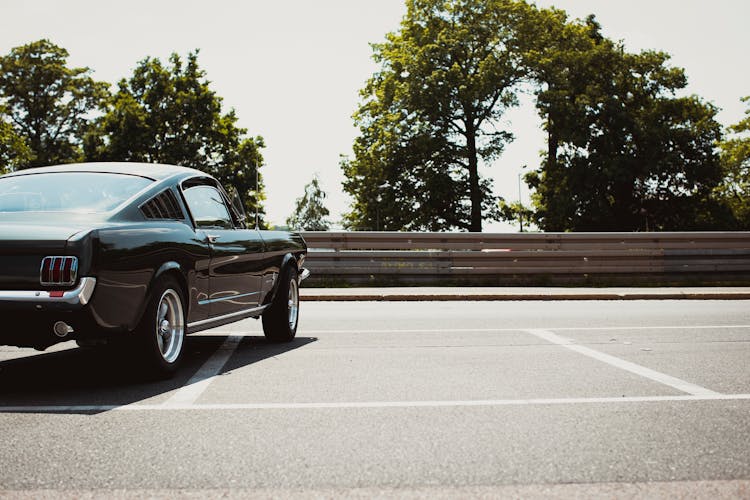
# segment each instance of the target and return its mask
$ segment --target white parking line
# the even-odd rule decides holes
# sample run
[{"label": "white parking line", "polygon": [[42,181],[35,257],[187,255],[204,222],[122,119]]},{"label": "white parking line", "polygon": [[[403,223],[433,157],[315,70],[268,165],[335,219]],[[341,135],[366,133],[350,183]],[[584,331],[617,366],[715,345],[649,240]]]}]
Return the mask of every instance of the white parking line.
[{"label": "white parking line", "polygon": [[571,339],[567,339],[547,330],[529,329],[524,331],[549,342],[566,348],[572,351],[576,352],[638,375],[666,385],[695,396],[716,396],[721,394],[708,389],[625,360],[595,350],[587,347],[575,344]]},{"label": "white parking line", "polygon": [[654,326],[620,326],[598,327],[571,327],[549,328],[543,328],[546,330],[579,331],[598,331],[621,330],[672,330],[717,329],[750,329],[750,325],[658,325]]},{"label": "white parking line", "polygon": [[[314,330],[299,329],[298,335],[319,335],[329,333],[370,334],[393,333],[493,333],[529,331],[529,327],[518,327],[516,328],[445,328],[423,329],[384,329],[370,330],[348,329]],[[750,329],[750,325],[679,325],[675,326],[667,325],[658,325],[656,326],[620,326],[598,327],[582,326],[548,327],[538,328],[539,330],[556,331],[608,331],[631,330],[641,331],[646,330],[690,330],[713,329]],[[211,331],[215,334],[232,334],[237,332]],[[263,335],[260,331],[256,333],[250,332],[249,335]]]},{"label": "white parking line", "polygon": [[178,390],[167,400],[160,405],[169,408],[182,405],[190,405],[194,404],[218,374],[237,348],[244,337],[240,335],[230,335],[214,353],[188,381],[185,385]]},{"label": "white parking line", "polygon": [[621,397],[565,398],[510,399],[502,400],[397,401],[363,402],[273,403],[202,404],[151,405],[147,404],[109,405],[41,406],[0,406],[0,413],[79,413],[113,411],[196,411],[259,410],[297,410],[320,409],[363,409],[483,407],[554,405],[617,404],[626,404],[672,402],[739,401],[750,401],[750,394],[709,394],[700,395]]}]

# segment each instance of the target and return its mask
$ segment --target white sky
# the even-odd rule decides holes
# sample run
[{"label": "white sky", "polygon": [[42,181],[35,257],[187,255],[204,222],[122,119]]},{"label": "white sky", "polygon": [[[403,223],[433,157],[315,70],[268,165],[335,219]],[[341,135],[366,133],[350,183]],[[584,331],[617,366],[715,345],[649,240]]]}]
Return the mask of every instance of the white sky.
[{"label": "white sky", "polygon": [[[130,75],[137,62],[147,56],[166,59],[172,51],[184,55],[199,47],[199,62],[226,108],[235,108],[241,125],[252,135],[262,135],[266,140],[264,176],[268,198],[266,206],[269,222],[283,224],[314,173],[318,172],[334,219],[339,219],[350,203],[342,189],[339,154],[349,154],[356,133],[351,117],[358,104],[358,91],[376,69],[368,43],[381,41],[386,32],[396,30],[405,11],[404,0],[290,0],[282,3],[256,0],[216,0],[212,2],[161,0],[117,2],[98,0],[0,0],[0,54],[7,54],[11,48],[45,37],[70,51],[69,66],[90,66],[95,78],[113,83]],[[690,82],[688,92],[697,94],[723,109],[718,118],[724,126],[739,121],[745,109],[739,98],[750,93],[750,66],[747,59],[750,1],[744,0],[633,0],[537,0],[537,6],[558,6],[577,18],[595,12],[607,36],[624,41],[629,50],[658,49],[670,53],[674,64],[685,68]],[[509,125],[517,139],[486,173],[495,179],[496,192],[510,200],[517,200],[520,165],[537,168],[544,139],[532,102],[528,101],[508,115]],[[515,231],[511,225],[485,223],[485,231]],[[522,198],[529,199],[524,185]]]}]

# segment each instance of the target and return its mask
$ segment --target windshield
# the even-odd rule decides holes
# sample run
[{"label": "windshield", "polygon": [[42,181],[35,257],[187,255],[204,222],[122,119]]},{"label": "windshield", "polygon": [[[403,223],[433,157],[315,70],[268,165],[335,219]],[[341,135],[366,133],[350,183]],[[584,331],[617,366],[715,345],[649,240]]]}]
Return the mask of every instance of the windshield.
[{"label": "windshield", "polygon": [[0,212],[66,212],[99,213],[112,210],[150,184],[152,180],[141,177],[123,174],[86,172],[54,172],[0,178]]}]

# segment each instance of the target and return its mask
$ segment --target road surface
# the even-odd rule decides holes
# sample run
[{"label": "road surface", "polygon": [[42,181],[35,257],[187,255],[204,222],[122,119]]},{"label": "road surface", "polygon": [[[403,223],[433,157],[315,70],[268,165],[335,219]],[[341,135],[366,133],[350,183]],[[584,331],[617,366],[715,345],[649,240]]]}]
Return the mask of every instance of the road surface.
[{"label": "road surface", "polygon": [[297,339],[289,345],[266,344],[258,321],[250,320],[188,337],[185,366],[172,381],[150,382],[132,376],[138,360],[112,358],[65,343],[44,353],[0,346],[0,497],[90,496],[151,497],[259,496],[479,498],[568,496],[750,498],[750,301],[681,301],[411,302],[304,302]]}]

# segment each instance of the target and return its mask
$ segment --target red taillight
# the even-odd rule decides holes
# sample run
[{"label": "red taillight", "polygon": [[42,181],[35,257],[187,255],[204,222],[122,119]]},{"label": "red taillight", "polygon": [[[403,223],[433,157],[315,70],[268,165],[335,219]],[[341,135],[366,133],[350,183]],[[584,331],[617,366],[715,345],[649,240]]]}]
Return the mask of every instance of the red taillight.
[{"label": "red taillight", "polygon": [[53,259],[52,266],[52,283],[59,283],[62,281],[61,277],[61,273],[63,265],[65,259],[60,258]]},{"label": "red taillight", "polygon": [[43,259],[40,271],[40,283],[45,286],[56,285],[72,285],[76,282],[78,263],[77,258],[72,256],[48,256]]}]

